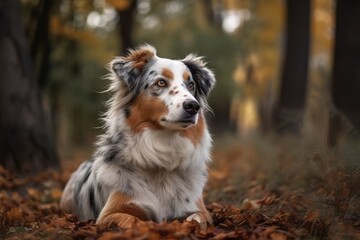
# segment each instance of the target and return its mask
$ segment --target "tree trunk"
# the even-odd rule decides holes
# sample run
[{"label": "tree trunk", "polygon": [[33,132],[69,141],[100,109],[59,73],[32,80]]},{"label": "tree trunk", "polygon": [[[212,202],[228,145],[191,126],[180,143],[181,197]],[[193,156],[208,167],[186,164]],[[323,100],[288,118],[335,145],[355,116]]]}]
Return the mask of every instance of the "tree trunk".
[{"label": "tree trunk", "polygon": [[50,137],[39,96],[38,86],[35,81],[29,49],[21,19],[20,10],[20,4],[18,0],[3,0],[0,6],[0,114],[0,164],[9,169],[19,172],[34,173],[48,167],[58,167],[59,164],[55,150]]},{"label": "tree trunk", "polygon": [[134,15],[136,8],[137,4],[137,0],[130,0],[130,5],[126,9],[118,10],[118,15],[120,19],[118,23],[118,28],[119,34],[121,41],[121,54],[122,54],[126,53],[127,49],[132,48],[134,47],[133,38],[133,31]]},{"label": "tree trunk", "polygon": [[40,61],[38,76],[38,81],[40,89],[43,90],[48,82],[50,67],[50,53],[51,49],[49,35],[49,30],[50,14],[52,6],[54,0],[51,1],[47,0],[40,0],[38,4],[38,14],[39,14],[37,18],[34,37],[31,44],[31,56],[34,63],[39,57]]},{"label": "tree trunk", "polygon": [[[336,109],[345,117],[347,122],[354,128],[358,130],[360,129],[360,48],[360,0],[338,0],[336,8],[336,24],[335,43],[334,60],[332,82],[332,87],[331,91],[333,103]],[[329,146],[335,146],[340,132],[338,128],[341,128],[337,114],[332,114],[329,126]]]},{"label": "tree trunk", "polygon": [[287,17],[286,24],[286,46],[282,69],[282,73],[278,103],[277,108],[275,111],[275,127],[280,131],[298,132],[300,130],[304,111],[307,86],[309,48],[310,26],[310,0],[286,0],[286,13]]}]

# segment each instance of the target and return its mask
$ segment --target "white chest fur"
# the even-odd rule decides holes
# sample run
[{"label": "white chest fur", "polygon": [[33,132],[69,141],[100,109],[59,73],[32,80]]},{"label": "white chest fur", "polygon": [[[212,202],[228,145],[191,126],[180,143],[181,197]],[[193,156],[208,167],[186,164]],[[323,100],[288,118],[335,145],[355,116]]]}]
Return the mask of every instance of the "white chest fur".
[{"label": "white chest fur", "polygon": [[211,138],[207,130],[204,135],[200,143],[195,146],[188,138],[181,136],[178,132],[170,131],[161,131],[148,129],[134,136],[129,144],[129,150],[131,153],[131,161],[136,164],[143,167],[157,168],[159,167],[164,168],[170,171],[177,168],[184,169],[191,167],[196,167],[205,163],[210,159]]},{"label": "white chest fur", "polygon": [[211,138],[207,130],[201,142],[194,146],[190,140],[181,136],[177,133],[163,131],[148,130],[136,135],[129,139],[128,146],[125,150],[128,157],[121,165],[133,168],[131,172],[125,171],[113,165],[105,164],[96,164],[99,179],[104,185],[108,187],[110,193],[114,191],[118,191],[132,196],[132,202],[147,209],[151,209],[154,214],[157,221],[161,221],[185,216],[198,210],[197,202],[202,194],[203,188],[207,179],[207,168],[206,163],[210,157]]}]

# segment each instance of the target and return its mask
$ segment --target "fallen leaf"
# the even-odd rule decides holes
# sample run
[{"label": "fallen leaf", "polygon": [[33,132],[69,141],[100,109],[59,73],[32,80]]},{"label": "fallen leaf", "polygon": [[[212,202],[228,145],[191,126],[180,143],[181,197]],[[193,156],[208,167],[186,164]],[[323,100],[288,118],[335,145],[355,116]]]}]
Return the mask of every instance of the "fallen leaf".
[{"label": "fallen leaf", "polygon": [[33,199],[37,201],[40,201],[41,197],[41,195],[39,191],[40,190],[38,190],[34,188],[28,188],[27,191],[28,195]]},{"label": "fallen leaf", "polygon": [[243,210],[257,210],[261,207],[260,206],[257,202],[258,201],[254,200],[244,199],[244,200],[240,209]]},{"label": "fallen leaf", "polygon": [[284,234],[278,232],[274,232],[270,234],[270,239],[273,240],[285,240],[289,238]]},{"label": "fallen leaf", "polygon": [[51,192],[51,195],[52,199],[56,200],[60,200],[63,192],[60,189],[56,188],[57,189],[53,189]]},{"label": "fallen leaf", "polygon": [[22,209],[18,207],[14,208],[13,208],[9,210],[6,214],[7,218],[11,221],[19,219],[22,217]]}]

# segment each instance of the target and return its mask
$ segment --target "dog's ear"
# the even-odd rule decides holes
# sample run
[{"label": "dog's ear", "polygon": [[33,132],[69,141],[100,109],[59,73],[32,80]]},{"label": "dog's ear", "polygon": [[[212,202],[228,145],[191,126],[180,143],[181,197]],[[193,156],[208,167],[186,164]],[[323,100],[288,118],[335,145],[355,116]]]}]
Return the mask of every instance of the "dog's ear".
[{"label": "dog's ear", "polygon": [[124,56],[115,58],[109,65],[110,71],[112,71],[118,79],[122,81],[130,88],[136,81],[149,62],[156,56],[156,52],[155,48],[149,45],[145,45],[133,50],[129,50],[128,54]]},{"label": "dog's ear", "polygon": [[208,96],[215,83],[215,77],[212,71],[210,70],[206,67],[206,63],[204,62],[202,57],[197,57],[197,56],[193,54],[189,54],[182,60],[181,61],[187,66],[190,71],[195,82],[200,95],[202,95],[206,97]]}]

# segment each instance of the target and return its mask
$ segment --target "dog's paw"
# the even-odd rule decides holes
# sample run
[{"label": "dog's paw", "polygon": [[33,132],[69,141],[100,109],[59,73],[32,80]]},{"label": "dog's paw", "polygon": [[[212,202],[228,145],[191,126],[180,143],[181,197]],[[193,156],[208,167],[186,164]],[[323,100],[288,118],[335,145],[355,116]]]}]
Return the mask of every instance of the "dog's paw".
[{"label": "dog's paw", "polygon": [[199,223],[203,223],[202,222],[200,215],[201,214],[195,213],[186,218],[187,221],[195,221]]},{"label": "dog's paw", "polygon": [[97,220],[97,224],[107,227],[112,227],[110,226],[116,225],[121,228],[123,229],[127,229],[132,228],[135,223],[140,222],[142,221],[132,215],[121,213],[115,213],[107,216],[102,217]]},{"label": "dog's paw", "polygon": [[199,223],[201,230],[206,230],[207,228],[207,221],[205,217],[200,213],[195,213],[186,218],[186,221],[194,221],[198,223]]}]

